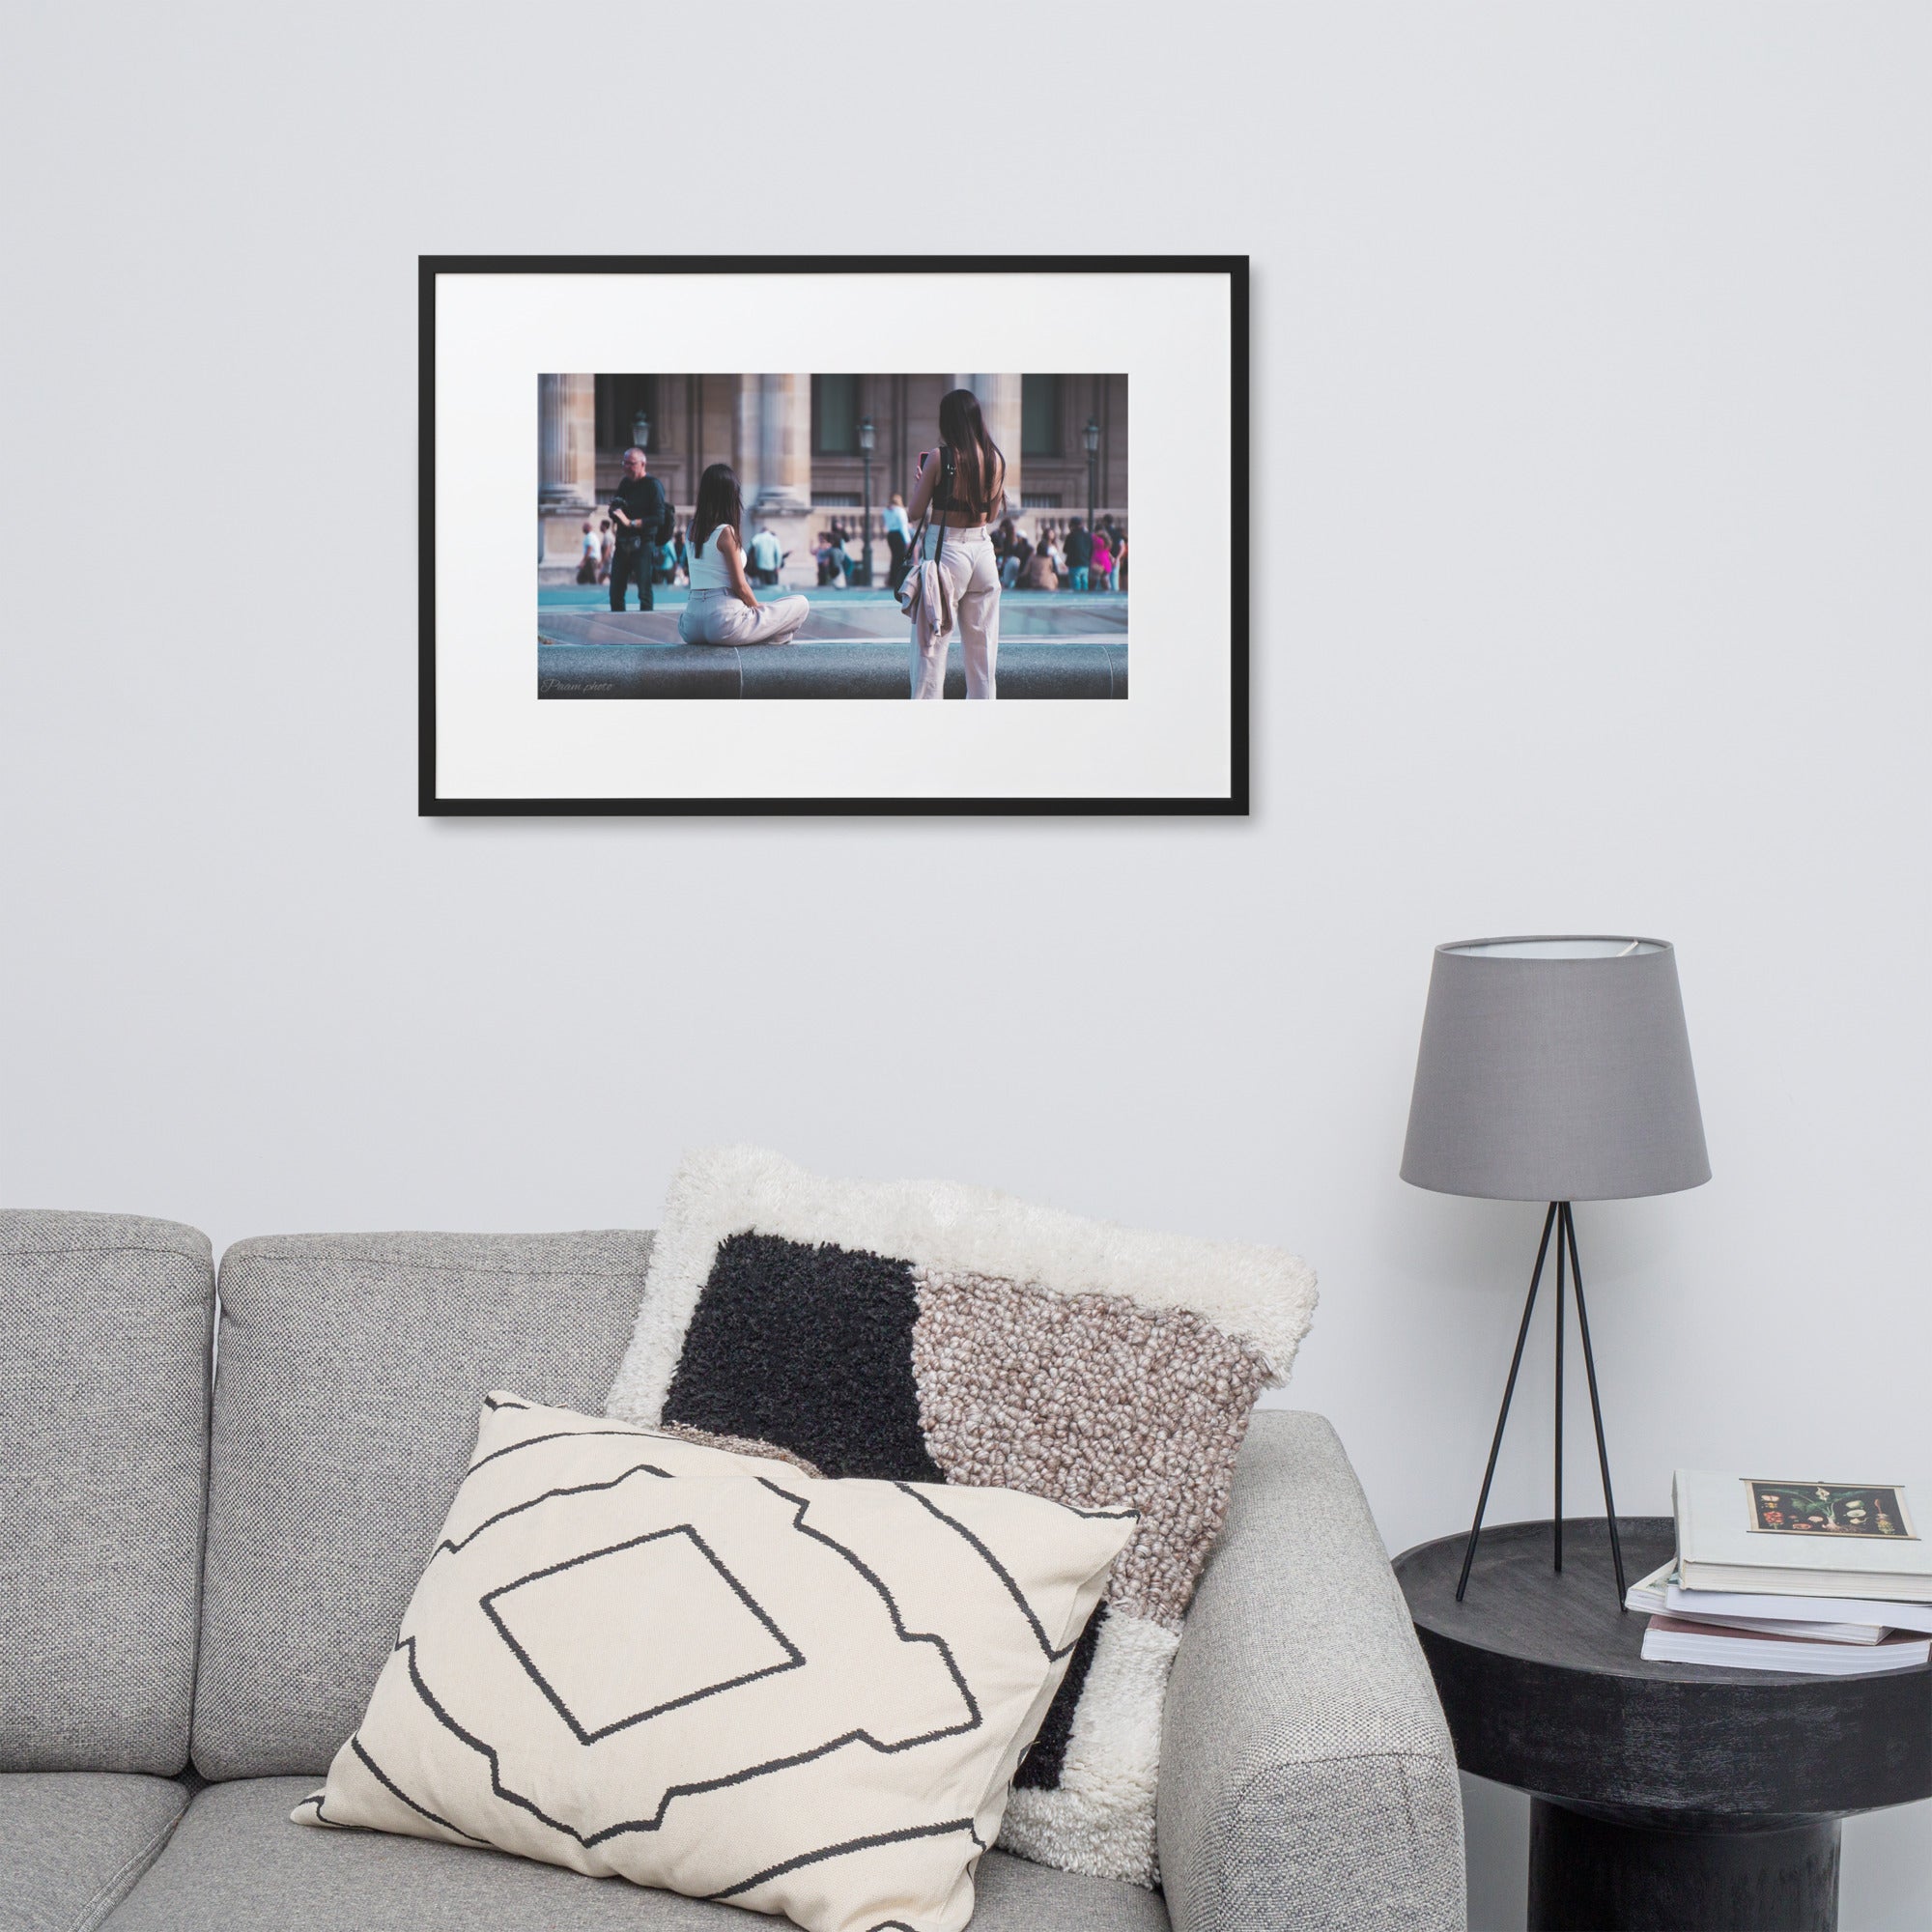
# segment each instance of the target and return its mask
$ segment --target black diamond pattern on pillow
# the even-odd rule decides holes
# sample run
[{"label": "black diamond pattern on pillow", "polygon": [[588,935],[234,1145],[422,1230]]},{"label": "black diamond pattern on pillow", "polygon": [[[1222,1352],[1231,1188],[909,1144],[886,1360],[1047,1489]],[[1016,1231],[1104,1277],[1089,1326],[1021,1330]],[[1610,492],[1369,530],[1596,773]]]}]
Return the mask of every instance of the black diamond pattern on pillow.
[{"label": "black diamond pattern on pillow", "polygon": [[937,1484],[945,1480],[923,1439],[912,1360],[912,1333],[920,1309],[909,1264],[878,1254],[746,1233],[722,1241],[689,1325],[662,1414],[663,1421],[776,1444],[813,1463],[828,1477],[864,1477]]},{"label": "black diamond pattern on pillow", "polygon": [[[683,1706],[803,1665],[805,1657],[717,1557],[693,1525],[685,1523],[570,1557],[492,1590],[479,1603],[504,1641],[581,1744],[587,1745]],[[635,1629],[616,1667],[577,1640],[586,1629]],[[704,1664],[691,1663],[695,1621],[703,1622]],[[714,1665],[723,1634],[736,1667],[720,1675]]]}]

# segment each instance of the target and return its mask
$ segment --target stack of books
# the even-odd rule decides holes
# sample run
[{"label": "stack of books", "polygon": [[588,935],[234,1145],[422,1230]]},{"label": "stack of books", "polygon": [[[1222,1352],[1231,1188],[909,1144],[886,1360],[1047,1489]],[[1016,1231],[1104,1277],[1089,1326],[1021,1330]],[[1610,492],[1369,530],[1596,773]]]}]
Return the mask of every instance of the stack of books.
[{"label": "stack of books", "polygon": [[1925,1666],[1932,1656],[1932,1555],[1916,1531],[1909,1492],[1932,1486],[1754,1479],[1705,1471],[1678,1471],[1673,1482],[1677,1549],[1671,1560],[1629,1588],[1626,1601],[1632,1610],[1651,1613],[1640,1652],[1645,1659],[1800,1673],[1844,1675]]}]

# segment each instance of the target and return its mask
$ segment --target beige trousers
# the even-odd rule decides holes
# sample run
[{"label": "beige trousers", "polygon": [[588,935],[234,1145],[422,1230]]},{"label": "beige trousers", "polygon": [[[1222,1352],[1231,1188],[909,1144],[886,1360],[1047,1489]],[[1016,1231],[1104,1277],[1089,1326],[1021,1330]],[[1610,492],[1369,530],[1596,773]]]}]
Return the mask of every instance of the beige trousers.
[{"label": "beige trousers", "polygon": [[[927,530],[924,555],[937,558],[952,592],[963,650],[967,698],[995,699],[1001,585],[990,532],[986,526],[943,530],[943,550],[937,526]],[[911,695],[914,699],[943,699],[949,639],[937,637],[923,652],[916,634],[911,646]]]},{"label": "beige trousers", "polygon": [[752,645],[790,643],[810,611],[809,599],[798,594],[762,603],[755,611],[743,604],[733,592],[723,590],[699,590],[692,593],[679,619],[679,636],[686,643],[712,645]]}]

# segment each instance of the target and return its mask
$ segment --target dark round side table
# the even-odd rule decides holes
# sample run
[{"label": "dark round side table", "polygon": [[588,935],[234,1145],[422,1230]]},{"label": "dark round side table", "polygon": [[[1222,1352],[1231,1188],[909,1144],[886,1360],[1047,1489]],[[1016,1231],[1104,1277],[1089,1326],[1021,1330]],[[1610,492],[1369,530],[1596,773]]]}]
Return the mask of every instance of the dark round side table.
[{"label": "dark round side table", "polygon": [[[1618,1611],[1605,1522],[1565,1520],[1563,1572],[1553,1572],[1548,1521],[1485,1528],[1463,1604],[1454,1599],[1465,1536],[1447,1537],[1407,1550],[1394,1564],[1439,1692],[1462,1769],[1533,1794],[1527,1920],[1533,1932],[1830,1932],[1835,1927],[1841,1817],[1932,1796],[1932,1668],[1825,1677],[1644,1662],[1638,1654],[1646,1617]],[[1675,1548],[1670,1519],[1618,1518],[1626,1573],[1634,1581],[1665,1560]]]}]

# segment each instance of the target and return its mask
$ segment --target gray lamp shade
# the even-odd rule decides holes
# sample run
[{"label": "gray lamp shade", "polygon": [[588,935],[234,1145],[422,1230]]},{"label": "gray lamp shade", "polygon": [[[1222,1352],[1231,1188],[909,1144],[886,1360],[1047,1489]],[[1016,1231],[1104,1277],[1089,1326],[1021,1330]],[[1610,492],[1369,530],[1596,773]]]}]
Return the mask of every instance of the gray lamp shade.
[{"label": "gray lamp shade", "polygon": [[1711,1176],[1672,947],[1659,940],[1594,936],[1480,940],[1442,946],[1435,953],[1402,1170],[1404,1179],[1434,1191],[1498,1199],[1548,1202],[1621,1199],[1673,1192],[1702,1184]]}]

